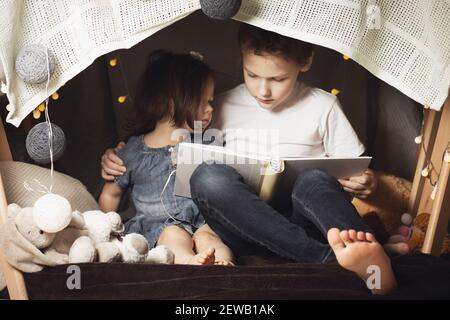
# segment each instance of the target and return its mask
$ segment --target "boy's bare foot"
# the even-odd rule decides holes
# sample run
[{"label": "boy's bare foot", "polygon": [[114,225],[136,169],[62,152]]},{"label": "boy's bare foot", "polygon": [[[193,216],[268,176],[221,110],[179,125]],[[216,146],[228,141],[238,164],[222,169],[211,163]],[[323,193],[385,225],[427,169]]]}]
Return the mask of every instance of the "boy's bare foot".
[{"label": "boy's bare foot", "polygon": [[234,263],[231,261],[220,260],[216,260],[214,264],[217,265],[230,266],[234,266]]},{"label": "boy's bare foot", "polygon": [[366,282],[371,276],[373,271],[372,266],[380,271],[379,276],[379,286],[371,289],[372,293],[377,294],[385,294],[394,289],[397,284],[391,266],[390,260],[384,251],[383,247],[377,242],[371,233],[357,232],[354,230],[348,230],[341,231],[337,228],[333,228],[328,231],[328,241],[336,256],[338,263],[344,268],[354,272]]},{"label": "boy's bare foot", "polygon": [[208,249],[189,258],[186,264],[197,265],[213,265],[215,262],[215,249],[213,248],[208,248]]}]

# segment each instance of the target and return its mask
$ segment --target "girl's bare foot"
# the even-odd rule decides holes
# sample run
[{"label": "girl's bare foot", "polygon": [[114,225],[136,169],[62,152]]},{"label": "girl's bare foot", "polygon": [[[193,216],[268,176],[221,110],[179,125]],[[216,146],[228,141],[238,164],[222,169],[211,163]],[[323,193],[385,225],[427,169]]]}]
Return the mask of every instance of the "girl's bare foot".
[{"label": "girl's bare foot", "polygon": [[186,264],[197,265],[213,265],[215,262],[215,249],[213,248],[208,248],[208,249],[189,258]]},{"label": "girl's bare foot", "polygon": [[234,263],[231,261],[220,260],[216,260],[214,264],[217,265],[230,266],[234,266]]},{"label": "girl's bare foot", "polygon": [[385,294],[394,289],[397,284],[392,270],[390,261],[383,248],[375,239],[371,233],[357,232],[354,230],[347,230],[341,231],[337,228],[333,228],[328,231],[328,241],[334,252],[338,262],[342,267],[355,273],[366,282],[372,274],[373,270],[379,270],[379,285],[371,288],[373,294]]}]

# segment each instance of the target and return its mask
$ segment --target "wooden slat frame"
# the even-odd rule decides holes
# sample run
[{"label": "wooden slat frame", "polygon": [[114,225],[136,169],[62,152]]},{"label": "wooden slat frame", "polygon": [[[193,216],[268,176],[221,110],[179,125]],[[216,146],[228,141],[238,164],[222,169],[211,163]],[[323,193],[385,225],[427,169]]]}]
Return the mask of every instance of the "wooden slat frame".
[{"label": "wooden slat frame", "polygon": [[425,184],[426,178],[421,175],[422,171],[431,157],[438,131],[441,113],[427,108],[425,112],[424,126],[422,136],[422,144],[418,153],[418,157],[416,165],[414,178],[411,190],[411,194],[408,205],[408,213],[415,217],[418,213],[419,205]]},{"label": "wooden slat frame", "polygon": [[450,139],[450,95],[441,110],[441,115],[434,145],[430,159],[435,167],[434,178],[435,179],[436,171],[440,173],[437,183],[435,196],[433,201],[430,196],[433,191],[433,188],[430,183],[427,183],[420,194],[420,202],[418,210],[420,214],[422,212],[430,213],[430,218],[422,250],[422,252],[436,256],[440,255],[444,238],[446,234],[448,224],[450,217],[450,192],[449,163],[443,159],[443,154],[448,146]]}]

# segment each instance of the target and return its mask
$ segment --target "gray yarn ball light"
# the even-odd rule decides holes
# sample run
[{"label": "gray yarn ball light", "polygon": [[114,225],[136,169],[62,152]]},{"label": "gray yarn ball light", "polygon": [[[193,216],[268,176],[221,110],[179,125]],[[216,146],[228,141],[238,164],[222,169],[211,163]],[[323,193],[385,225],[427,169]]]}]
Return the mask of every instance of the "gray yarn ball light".
[{"label": "gray yarn ball light", "polygon": [[241,4],[241,0],[200,0],[201,8],[204,14],[211,18],[220,20],[224,20],[228,19],[232,17],[239,11]]},{"label": "gray yarn ball light", "polygon": [[[29,132],[26,139],[26,148],[29,155],[33,160],[41,164],[46,164],[50,163],[49,133],[48,126],[47,122],[41,122],[33,127]],[[55,161],[59,159],[62,155],[65,149],[66,143],[65,136],[63,130],[55,124],[51,124],[53,135],[53,160]]]},{"label": "gray yarn ball light", "polygon": [[[50,72],[50,78],[53,73],[55,69],[55,58],[53,54],[45,47],[41,45],[28,45],[21,49],[19,53],[16,58],[15,67],[17,75],[26,83],[33,84],[40,84],[46,82],[48,78],[48,72]],[[47,58],[46,51],[48,54],[48,69],[47,66]]]}]

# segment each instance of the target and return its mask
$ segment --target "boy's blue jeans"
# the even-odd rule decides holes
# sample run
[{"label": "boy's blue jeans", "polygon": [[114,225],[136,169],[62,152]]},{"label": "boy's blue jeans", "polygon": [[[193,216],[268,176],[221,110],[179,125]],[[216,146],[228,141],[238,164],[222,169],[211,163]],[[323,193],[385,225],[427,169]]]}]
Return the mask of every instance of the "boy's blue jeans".
[{"label": "boy's blue jeans", "polygon": [[334,254],[326,240],[327,231],[334,227],[344,230],[353,229],[357,231],[369,232],[373,233],[370,227],[365,224],[350,201],[349,196],[335,178],[318,169],[305,170],[297,178],[292,193],[292,209],[289,217],[259,199],[258,195],[248,186],[244,183],[241,175],[232,167],[222,164],[209,164],[203,163],[194,172],[190,181],[192,197],[209,225],[233,251],[237,255],[268,254],[272,253],[299,262],[323,262],[335,260]]}]

